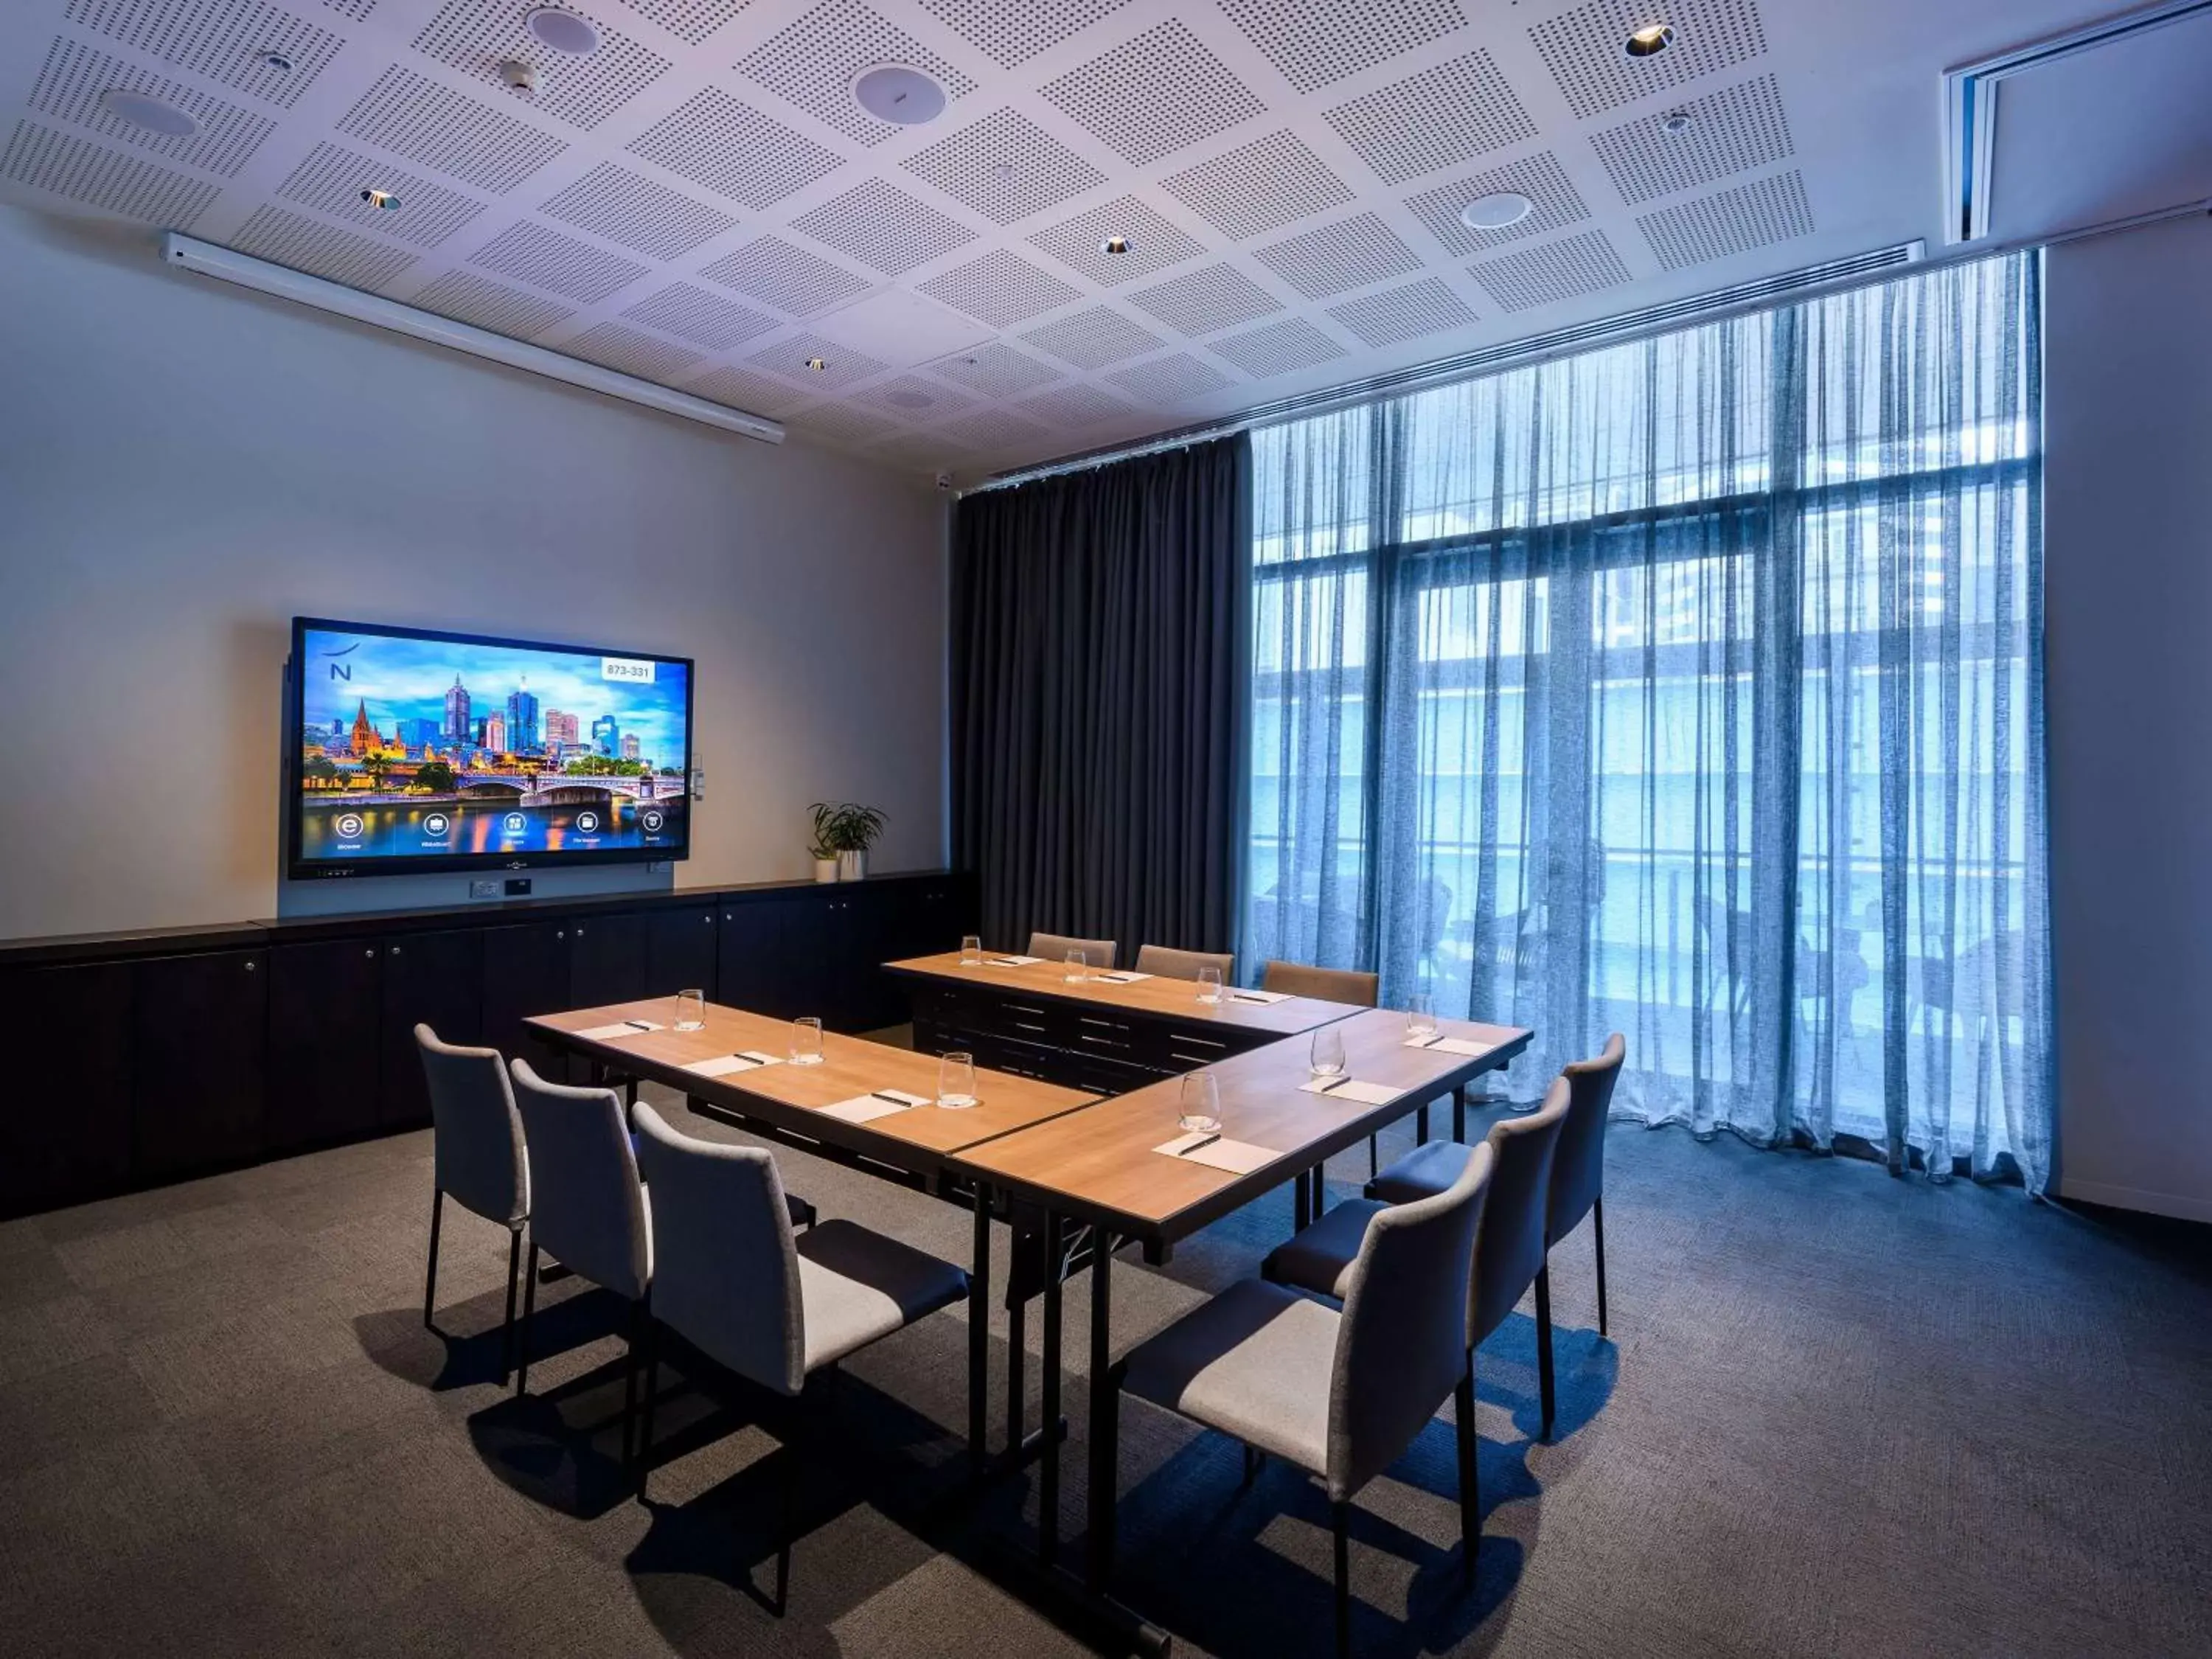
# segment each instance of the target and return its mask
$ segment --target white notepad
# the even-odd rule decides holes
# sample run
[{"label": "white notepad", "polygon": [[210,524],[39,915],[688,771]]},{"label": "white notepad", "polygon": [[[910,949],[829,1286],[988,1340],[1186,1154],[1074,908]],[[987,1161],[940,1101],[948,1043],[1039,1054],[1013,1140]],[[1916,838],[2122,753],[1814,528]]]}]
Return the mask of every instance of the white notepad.
[{"label": "white notepad", "polygon": [[1389,1085],[1346,1079],[1329,1088],[1326,1079],[1313,1079],[1301,1085],[1302,1091],[1327,1096],[1330,1099],[1375,1105],[1389,1104],[1399,1098],[1404,1091]]},{"label": "white notepad", "polygon": [[688,1063],[683,1069],[706,1078],[715,1078],[759,1068],[763,1062],[741,1054],[732,1054]]},{"label": "white notepad", "polygon": [[583,1040],[604,1042],[645,1035],[647,1030],[658,1030],[662,1028],[649,1024],[643,1028],[623,1022],[576,1030],[570,1035]]},{"label": "white notepad", "polygon": [[1248,1003],[1273,1004],[1288,1000],[1287,994],[1238,988],[1227,993],[1230,1000]]},{"label": "white notepad", "polygon": [[885,1099],[872,1094],[859,1097],[818,1109],[823,1114],[852,1123],[860,1124],[910,1109],[916,1105],[926,1103],[918,1097],[903,1096],[898,1100]]},{"label": "white notepad", "polygon": [[1036,964],[1044,959],[1037,957],[1017,955],[1007,955],[984,958],[984,965],[1003,967],[1016,967]]},{"label": "white notepad", "polygon": [[1180,1160],[1237,1174],[1249,1174],[1269,1165],[1280,1156],[1275,1151],[1248,1143],[1199,1133],[1186,1133],[1152,1150]]},{"label": "white notepad", "polygon": [[1152,974],[1127,970],[1109,970],[1100,972],[1091,976],[1097,981],[1109,983],[1126,984],[1141,981],[1153,977]]},{"label": "white notepad", "polygon": [[1488,1053],[1497,1045],[1478,1042],[1472,1040],[1447,1036],[1442,1036],[1431,1039],[1407,1039],[1403,1046],[1469,1057],[1475,1057]]}]

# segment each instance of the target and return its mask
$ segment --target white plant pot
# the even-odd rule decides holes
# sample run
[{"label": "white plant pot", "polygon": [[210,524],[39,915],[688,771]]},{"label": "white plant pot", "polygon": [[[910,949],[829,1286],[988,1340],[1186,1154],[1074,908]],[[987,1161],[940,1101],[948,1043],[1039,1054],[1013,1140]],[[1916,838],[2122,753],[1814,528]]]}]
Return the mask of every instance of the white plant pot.
[{"label": "white plant pot", "polygon": [[842,881],[855,881],[864,878],[866,872],[866,854],[864,850],[843,850],[839,853],[836,862],[837,878]]},{"label": "white plant pot", "polygon": [[815,859],[813,865],[815,882],[818,884],[834,883],[839,879],[839,860],[833,857]]}]

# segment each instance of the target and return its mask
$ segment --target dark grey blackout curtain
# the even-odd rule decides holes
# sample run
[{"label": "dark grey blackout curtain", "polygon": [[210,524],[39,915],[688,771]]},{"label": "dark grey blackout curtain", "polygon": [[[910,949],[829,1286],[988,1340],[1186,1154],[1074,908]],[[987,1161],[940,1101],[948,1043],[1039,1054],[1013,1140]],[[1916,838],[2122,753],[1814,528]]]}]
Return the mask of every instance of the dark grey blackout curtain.
[{"label": "dark grey blackout curtain", "polygon": [[984,937],[991,948],[1019,950],[1033,928],[1116,939],[1124,966],[1143,943],[1216,951],[1232,949],[1238,916],[1249,692],[1250,443],[1243,434],[963,498],[954,522],[951,620],[952,788],[955,861],[979,874]]}]

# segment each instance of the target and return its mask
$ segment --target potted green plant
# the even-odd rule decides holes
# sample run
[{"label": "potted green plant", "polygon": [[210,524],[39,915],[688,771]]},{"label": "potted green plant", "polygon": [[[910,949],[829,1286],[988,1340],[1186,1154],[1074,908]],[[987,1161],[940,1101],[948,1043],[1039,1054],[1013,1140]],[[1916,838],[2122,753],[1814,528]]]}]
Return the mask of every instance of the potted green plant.
[{"label": "potted green plant", "polygon": [[830,879],[822,873],[822,861],[825,855],[834,857],[836,880],[858,880],[866,875],[866,854],[883,831],[887,817],[880,810],[853,803],[815,803],[811,808],[817,880]]},{"label": "potted green plant", "polygon": [[828,804],[816,803],[810,809],[811,818],[810,855],[813,860],[814,879],[817,884],[833,883],[838,879],[838,849],[830,837],[830,824],[836,809]]}]

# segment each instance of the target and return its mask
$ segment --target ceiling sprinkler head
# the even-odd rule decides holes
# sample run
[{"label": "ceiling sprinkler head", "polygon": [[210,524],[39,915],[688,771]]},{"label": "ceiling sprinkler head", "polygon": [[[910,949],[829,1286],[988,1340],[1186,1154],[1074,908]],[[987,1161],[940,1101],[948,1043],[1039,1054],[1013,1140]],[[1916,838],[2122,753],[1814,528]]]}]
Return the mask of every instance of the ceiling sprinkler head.
[{"label": "ceiling sprinkler head", "polygon": [[1663,132],[1669,136],[1680,136],[1687,133],[1694,125],[1694,119],[1686,110],[1674,110],[1662,116],[1660,124]]}]

